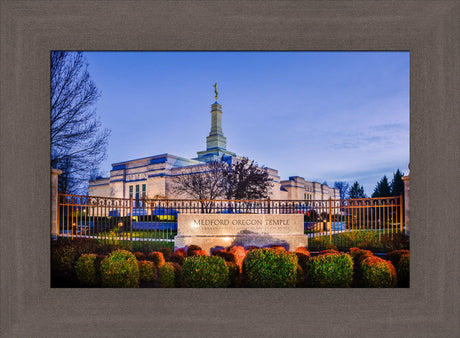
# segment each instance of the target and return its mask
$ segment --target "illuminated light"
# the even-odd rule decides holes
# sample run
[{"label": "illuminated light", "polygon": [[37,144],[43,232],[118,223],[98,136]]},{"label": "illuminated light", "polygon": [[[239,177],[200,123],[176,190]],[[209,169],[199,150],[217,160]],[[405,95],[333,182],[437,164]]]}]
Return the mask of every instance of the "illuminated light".
[{"label": "illuminated light", "polygon": [[191,224],[191,228],[195,229],[199,228],[199,223],[196,222],[192,222]]}]

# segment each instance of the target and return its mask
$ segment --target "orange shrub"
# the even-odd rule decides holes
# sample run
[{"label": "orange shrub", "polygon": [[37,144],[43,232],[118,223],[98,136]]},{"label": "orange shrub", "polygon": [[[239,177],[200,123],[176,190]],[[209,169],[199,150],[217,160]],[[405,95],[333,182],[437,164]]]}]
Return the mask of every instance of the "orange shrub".
[{"label": "orange shrub", "polygon": [[363,260],[361,264],[362,276],[365,287],[384,288],[392,287],[396,287],[397,281],[396,275],[396,271],[394,267],[390,262],[375,256],[369,256]]},{"label": "orange shrub", "polygon": [[145,254],[141,252],[138,251],[133,253],[137,260],[142,261],[140,260],[145,260]]},{"label": "orange shrub", "polygon": [[228,250],[226,251],[233,255],[235,260],[234,261],[239,268],[241,273],[243,261],[246,255],[246,251],[245,251],[244,247],[240,246],[232,246],[227,249]]},{"label": "orange shrub", "polygon": [[159,270],[165,263],[165,260],[162,252],[151,252],[147,255],[146,259],[153,262]]},{"label": "orange shrub", "polygon": [[195,253],[202,250],[202,248],[196,245],[191,245],[189,246],[188,246],[186,251],[187,257],[193,256],[197,254]]}]

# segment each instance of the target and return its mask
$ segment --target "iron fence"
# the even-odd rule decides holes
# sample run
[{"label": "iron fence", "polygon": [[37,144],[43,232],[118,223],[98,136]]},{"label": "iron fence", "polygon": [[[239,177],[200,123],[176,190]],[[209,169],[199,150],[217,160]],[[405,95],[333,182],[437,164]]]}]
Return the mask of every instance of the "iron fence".
[{"label": "iron fence", "polygon": [[172,245],[177,231],[177,217],[178,213],[242,214],[303,214],[305,232],[314,242],[320,240],[335,243],[340,239],[353,234],[358,238],[366,238],[366,234],[371,232],[374,238],[380,239],[382,235],[404,232],[404,217],[402,196],[387,198],[374,198],[337,200],[333,199],[323,200],[202,200],[131,199],[60,194],[58,200],[58,236],[74,238],[92,238],[106,242],[126,242],[144,245],[155,242]]}]

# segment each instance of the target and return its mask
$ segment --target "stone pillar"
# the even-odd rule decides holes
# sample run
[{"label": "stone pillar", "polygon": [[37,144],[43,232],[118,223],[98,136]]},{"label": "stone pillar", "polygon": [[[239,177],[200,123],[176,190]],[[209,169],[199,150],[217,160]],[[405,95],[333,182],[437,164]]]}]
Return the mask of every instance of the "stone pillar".
[{"label": "stone pillar", "polygon": [[51,225],[51,237],[53,240],[57,239],[58,231],[58,175],[62,174],[62,171],[57,169],[51,169]]},{"label": "stone pillar", "polygon": [[405,226],[405,230],[406,236],[410,234],[409,224],[410,214],[409,206],[410,190],[410,180],[409,173],[407,176],[403,176],[402,179],[404,182],[404,208]]}]

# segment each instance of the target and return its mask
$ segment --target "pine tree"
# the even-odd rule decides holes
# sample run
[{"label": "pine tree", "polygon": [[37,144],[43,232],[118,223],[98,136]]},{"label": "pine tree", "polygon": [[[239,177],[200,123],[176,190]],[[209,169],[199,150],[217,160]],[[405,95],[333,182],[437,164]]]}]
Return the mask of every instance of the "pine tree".
[{"label": "pine tree", "polygon": [[404,194],[404,183],[402,179],[403,175],[398,168],[396,172],[394,174],[393,179],[391,183],[391,195],[394,196],[400,196]]},{"label": "pine tree", "polygon": [[391,192],[391,188],[387,178],[385,174],[380,181],[377,184],[372,195],[372,198],[383,197],[388,197],[392,196]]},{"label": "pine tree", "polygon": [[365,195],[363,186],[360,186],[358,182],[356,181],[350,188],[348,194],[350,199],[362,198],[366,198],[367,196]]}]

